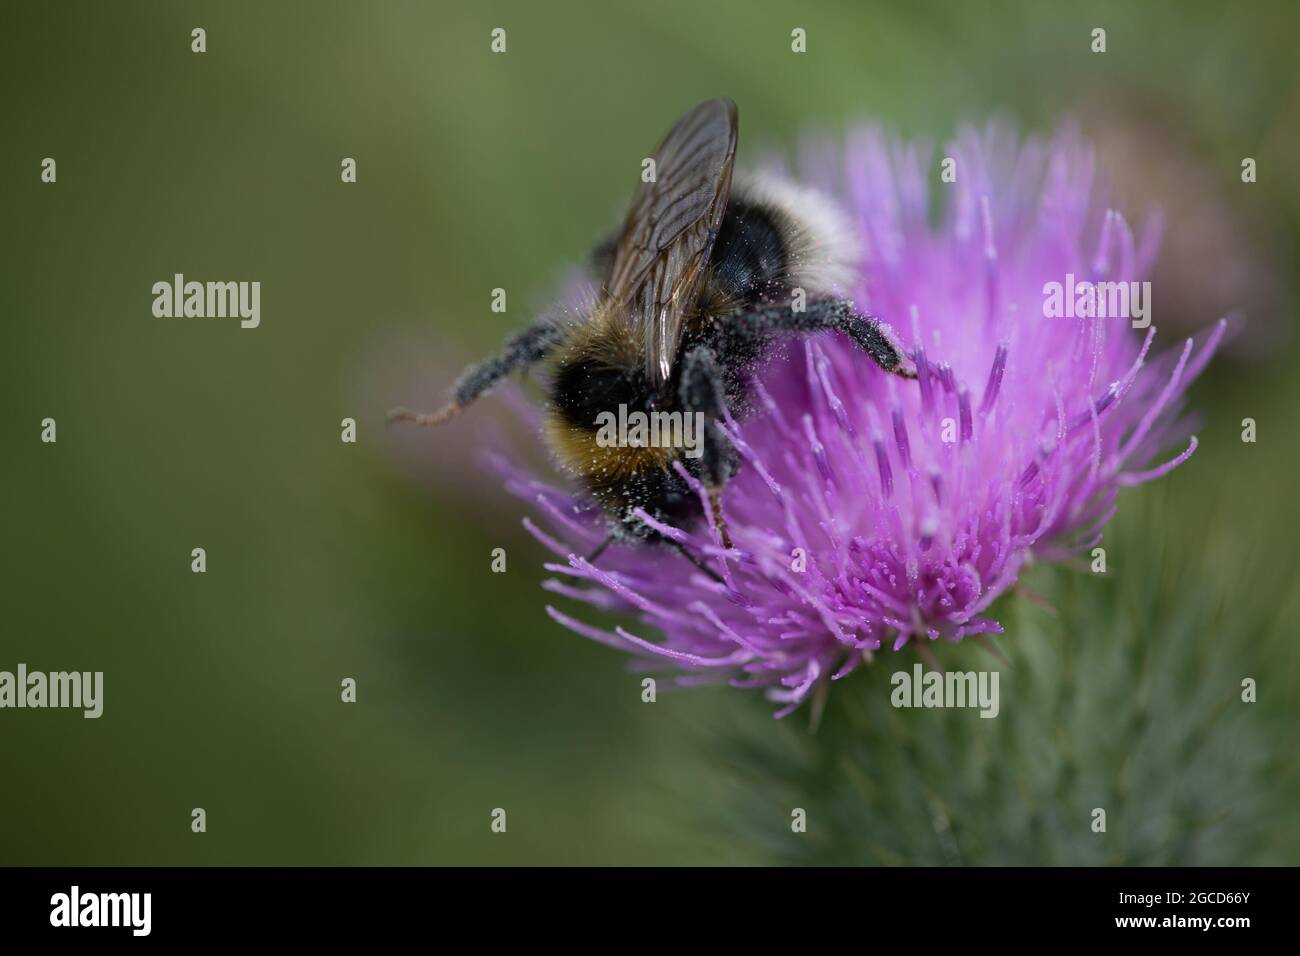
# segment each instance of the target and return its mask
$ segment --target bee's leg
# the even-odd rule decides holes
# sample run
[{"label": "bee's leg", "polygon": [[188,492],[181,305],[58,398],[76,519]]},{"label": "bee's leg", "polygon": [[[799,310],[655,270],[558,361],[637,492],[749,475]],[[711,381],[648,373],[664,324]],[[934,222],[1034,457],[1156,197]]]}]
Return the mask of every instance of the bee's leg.
[{"label": "bee's leg", "polygon": [[670,547],[685,558],[700,571],[715,581],[721,584],[726,584],[721,576],[704,564],[700,558],[692,554],[683,546],[680,543],[665,539]]},{"label": "bee's leg", "polygon": [[710,507],[724,547],[730,550],[732,546],[721,508],[720,492],[736,469],[737,459],[736,452],[716,423],[725,418],[725,383],[714,353],[706,346],[698,345],[686,354],[683,360],[678,396],[684,413],[698,413],[702,415],[703,426],[701,435],[700,474],[708,489]]},{"label": "bee's leg", "polygon": [[407,421],[423,426],[439,425],[454,417],[497,384],[501,379],[515,370],[528,367],[543,359],[558,342],[563,332],[552,320],[543,319],[513,334],[506,340],[500,353],[467,368],[452,388],[452,400],[436,412],[422,414],[403,407],[392,409],[387,416],[387,422]]},{"label": "bee's leg", "polygon": [[586,560],[590,563],[594,563],[617,538],[617,534],[610,533],[598,547],[587,556]]},{"label": "bee's leg", "polygon": [[[725,583],[719,575],[705,565],[699,557],[691,553],[682,544],[666,537],[660,538],[665,545],[685,558],[700,571],[719,583]],[[619,534],[611,532],[604,540],[586,559],[589,563],[594,564],[610,545],[619,539]]]},{"label": "bee's leg", "polygon": [[874,319],[856,312],[851,303],[838,299],[824,299],[808,302],[804,311],[794,311],[789,303],[759,305],[736,317],[727,327],[733,334],[744,335],[748,334],[807,333],[836,329],[846,334],[885,371],[907,378],[916,378],[916,373],[904,355],[885,333]]}]

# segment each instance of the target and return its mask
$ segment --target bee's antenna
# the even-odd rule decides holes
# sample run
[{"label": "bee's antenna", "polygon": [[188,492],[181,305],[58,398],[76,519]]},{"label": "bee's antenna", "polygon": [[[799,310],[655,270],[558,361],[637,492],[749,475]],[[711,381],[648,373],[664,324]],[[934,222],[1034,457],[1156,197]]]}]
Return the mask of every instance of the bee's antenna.
[{"label": "bee's antenna", "polygon": [[453,401],[437,411],[432,413],[418,413],[406,407],[397,407],[388,412],[386,418],[386,424],[391,424],[399,422],[409,422],[424,427],[430,427],[443,424],[458,415],[466,408],[465,404]]}]

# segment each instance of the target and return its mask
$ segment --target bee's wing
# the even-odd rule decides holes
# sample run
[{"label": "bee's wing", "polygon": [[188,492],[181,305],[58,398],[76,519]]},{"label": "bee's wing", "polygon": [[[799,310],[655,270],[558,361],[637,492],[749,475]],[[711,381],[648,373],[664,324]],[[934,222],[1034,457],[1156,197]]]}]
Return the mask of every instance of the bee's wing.
[{"label": "bee's wing", "polygon": [[673,127],[655,153],[655,182],[641,183],[614,253],[606,283],[607,296],[619,303],[642,325],[647,376],[653,388],[669,379],[687,312],[698,292],[729,196],[737,137],[737,109],[731,99],[721,98],[700,103]]}]

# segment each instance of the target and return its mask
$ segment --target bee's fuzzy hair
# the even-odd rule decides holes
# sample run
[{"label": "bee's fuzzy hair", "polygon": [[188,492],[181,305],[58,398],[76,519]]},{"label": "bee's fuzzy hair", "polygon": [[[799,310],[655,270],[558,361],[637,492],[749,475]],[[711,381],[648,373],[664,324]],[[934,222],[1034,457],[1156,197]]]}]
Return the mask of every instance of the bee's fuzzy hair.
[{"label": "bee's fuzzy hair", "polygon": [[851,222],[832,200],[822,193],[773,172],[736,172],[733,182],[732,196],[767,210],[774,220],[788,248],[788,282],[811,293],[835,293],[847,296],[851,290],[859,257],[859,247]]},{"label": "bee's fuzzy hair", "polygon": [[642,361],[643,339],[636,332],[636,324],[628,321],[616,311],[622,307],[610,302],[591,305],[585,316],[575,312],[564,325],[564,333],[559,346],[551,357],[551,365],[556,366],[581,359],[594,360],[612,368],[638,368]]}]

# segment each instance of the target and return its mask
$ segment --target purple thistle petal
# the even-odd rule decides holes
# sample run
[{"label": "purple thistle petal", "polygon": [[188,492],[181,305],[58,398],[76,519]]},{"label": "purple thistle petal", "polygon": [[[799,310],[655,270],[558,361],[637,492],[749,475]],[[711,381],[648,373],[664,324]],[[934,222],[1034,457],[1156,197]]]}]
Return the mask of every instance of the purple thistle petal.
[{"label": "purple thistle petal", "polygon": [[1117,476],[1117,483],[1122,486],[1131,486],[1141,484],[1163,476],[1186,461],[1195,451],[1198,446],[1197,436],[1192,436],[1186,449],[1175,458],[1156,468],[1147,471],[1136,473],[1122,473]]},{"label": "purple thistle petal", "polygon": [[988,414],[997,398],[1006,362],[1008,350],[1007,343],[1003,342],[998,344],[979,411],[982,416]]}]

